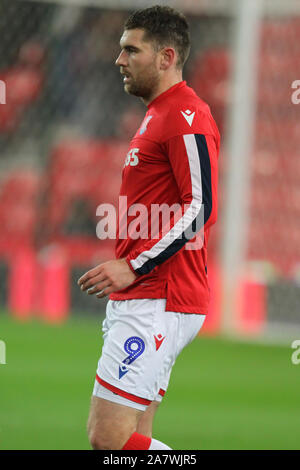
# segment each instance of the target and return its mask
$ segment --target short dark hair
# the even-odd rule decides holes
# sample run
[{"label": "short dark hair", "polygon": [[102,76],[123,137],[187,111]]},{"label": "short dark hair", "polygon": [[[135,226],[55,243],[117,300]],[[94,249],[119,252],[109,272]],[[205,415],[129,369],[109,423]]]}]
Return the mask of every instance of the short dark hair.
[{"label": "short dark hair", "polygon": [[170,7],[157,5],[148,8],[135,11],[126,21],[124,25],[124,30],[138,29],[142,29],[145,31],[144,40],[149,41],[154,41],[158,47],[173,46],[178,55],[177,68],[182,69],[184,64],[188,57],[190,50],[190,38],[188,22],[183,14]]}]

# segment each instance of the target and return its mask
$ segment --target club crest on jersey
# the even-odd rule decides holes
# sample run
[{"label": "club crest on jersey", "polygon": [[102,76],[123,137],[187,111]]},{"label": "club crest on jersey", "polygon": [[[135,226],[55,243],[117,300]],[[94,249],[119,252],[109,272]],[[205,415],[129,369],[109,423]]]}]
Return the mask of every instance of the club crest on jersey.
[{"label": "club crest on jersey", "polygon": [[154,116],[147,116],[144,120],[141,126],[139,134],[142,135],[147,129],[148,124],[152,118]]},{"label": "club crest on jersey", "polygon": [[186,120],[191,127],[192,125],[195,114],[195,112],[193,112],[188,109],[184,111],[181,111],[181,113]]},{"label": "club crest on jersey", "polygon": [[130,370],[126,367],[133,362],[144,352],[145,348],[145,344],[143,340],[139,337],[135,336],[132,336],[127,339],[124,344],[124,348],[125,352],[129,355],[122,361],[122,363],[119,367],[119,379],[120,379]]}]

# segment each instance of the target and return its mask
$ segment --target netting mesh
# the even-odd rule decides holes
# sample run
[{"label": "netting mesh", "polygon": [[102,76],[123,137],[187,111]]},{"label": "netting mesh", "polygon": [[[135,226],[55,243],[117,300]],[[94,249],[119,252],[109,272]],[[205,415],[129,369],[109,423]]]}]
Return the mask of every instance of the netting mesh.
[{"label": "netting mesh", "polygon": [[[69,308],[76,309],[91,308],[92,300],[80,301],[73,282],[80,271],[114,255],[114,241],[99,241],[96,236],[96,207],[103,202],[116,203],[120,182],[121,171],[130,139],[139,127],[146,110],[140,101],[124,93],[118,68],[114,65],[119,49],[119,41],[124,21],[131,12],[29,2],[2,1],[0,20],[0,77],[7,85],[6,105],[0,108],[0,130],[1,160],[0,217],[2,228],[0,239],[0,255],[15,273],[16,279],[32,264],[28,298],[18,307],[20,301],[8,298],[9,306],[21,311],[56,309],[45,304],[47,296],[59,298],[59,294],[37,293],[36,277],[49,275],[49,266],[64,275],[61,266],[67,265],[71,280]],[[230,23],[227,18],[189,17],[193,42],[192,52],[184,77],[211,105],[221,128],[224,121],[224,104],[221,92],[212,97],[216,82],[209,82],[211,62],[217,82],[222,84],[224,63],[219,73],[218,57],[226,47]],[[216,251],[218,238],[216,234],[210,250]],[[204,61],[207,65],[201,68],[200,64]]]},{"label": "netting mesh", "polygon": [[249,214],[248,259],[257,262],[259,279],[267,284],[266,305],[266,312],[269,322],[300,324],[300,310],[294,307],[300,302],[300,293],[297,285],[299,281],[300,235],[300,194],[299,190],[300,168],[299,164],[300,134],[299,129],[300,107],[292,103],[292,83],[298,78],[300,67],[299,45],[300,35],[300,18],[282,17],[284,18],[265,18],[262,22],[258,66],[257,107],[255,122],[255,138],[254,151],[251,163],[251,188]]},{"label": "netting mesh", "polygon": [[300,143],[299,120],[299,107],[292,103],[292,84],[300,70],[299,42],[300,36],[300,19],[291,19],[273,20],[267,19],[262,25],[258,77],[258,96],[257,100],[255,153],[252,162],[252,191],[250,228],[249,256],[268,260],[273,263],[286,274],[295,267],[295,262],[300,254],[299,210],[300,206],[299,179],[299,153]]}]

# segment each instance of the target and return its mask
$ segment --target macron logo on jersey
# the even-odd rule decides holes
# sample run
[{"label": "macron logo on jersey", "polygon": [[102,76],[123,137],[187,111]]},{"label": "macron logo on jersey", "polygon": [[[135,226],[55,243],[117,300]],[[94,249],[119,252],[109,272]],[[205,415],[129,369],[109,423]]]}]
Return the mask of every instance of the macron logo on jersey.
[{"label": "macron logo on jersey", "polygon": [[156,337],[154,334],[154,336],[156,347],[156,352],[159,349],[162,344],[163,340],[164,342],[165,337],[164,337],[160,334],[159,333]]},{"label": "macron logo on jersey", "polygon": [[181,111],[181,113],[186,120],[191,127],[192,125],[192,124],[195,114],[195,112],[192,113],[188,108],[187,110],[183,111]]}]

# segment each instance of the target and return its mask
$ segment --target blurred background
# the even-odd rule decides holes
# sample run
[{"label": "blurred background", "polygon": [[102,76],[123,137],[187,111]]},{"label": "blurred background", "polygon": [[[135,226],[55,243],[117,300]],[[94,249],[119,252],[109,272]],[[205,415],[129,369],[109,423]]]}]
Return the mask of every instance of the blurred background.
[{"label": "blurred background", "polygon": [[[139,100],[124,93],[118,68],[114,65],[125,20],[133,10],[157,4],[173,6],[186,14],[191,27],[192,49],[183,77],[210,106],[221,133],[221,151],[219,159],[219,218],[210,235],[208,269],[212,297],[210,310],[201,334],[179,359],[174,370],[168,393],[157,418],[156,436],[176,449],[267,448],[299,448],[298,428],[300,416],[300,366],[292,362],[292,341],[300,338],[300,107],[295,81],[300,79],[300,3],[295,0],[175,0],[151,2],[140,0],[58,0],[54,1],[0,0],[0,347],[0,449],[79,449],[90,448],[84,430],[97,362],[101,349],[101,328],[106,302],[83,295],[75,282],[87,269],[114,257],[114,241],[96,239],[96,207],[103,202],[116,205],[122,169],[129,142],[144,117],[145,109]],[[184,394],[191,399],[186,404],[181,400]],[[177,428],[178,416],[184,427]]]}]

